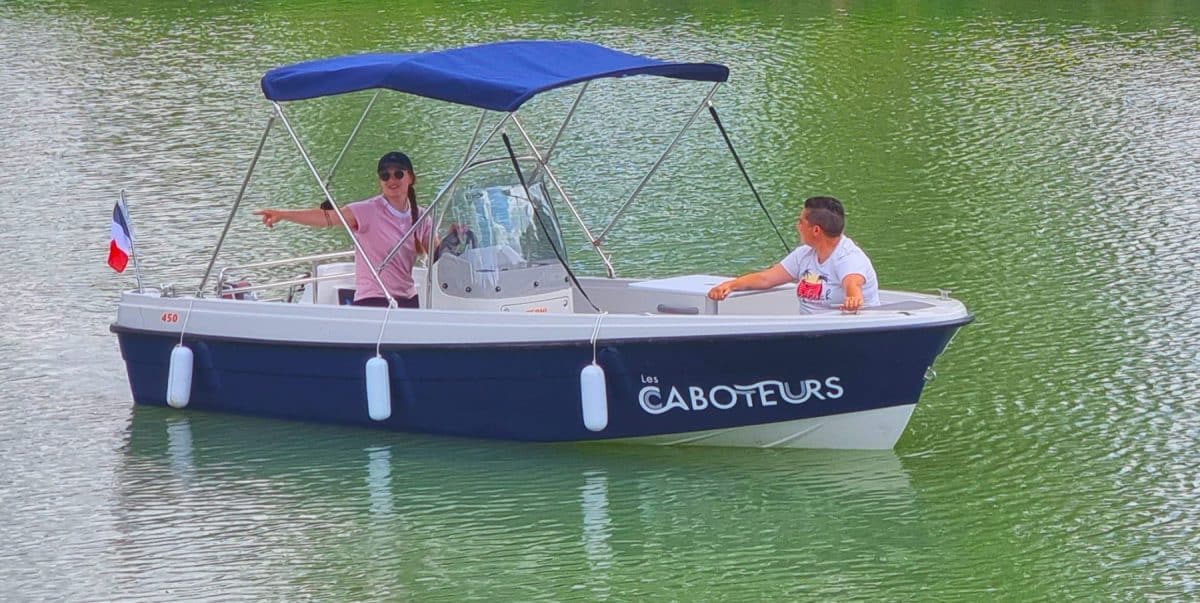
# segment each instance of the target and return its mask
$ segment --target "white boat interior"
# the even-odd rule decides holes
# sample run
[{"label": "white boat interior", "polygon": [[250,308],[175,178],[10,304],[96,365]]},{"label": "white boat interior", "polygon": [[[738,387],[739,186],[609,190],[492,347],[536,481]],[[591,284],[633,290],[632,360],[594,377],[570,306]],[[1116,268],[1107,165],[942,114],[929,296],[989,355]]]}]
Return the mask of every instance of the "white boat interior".
[{"label": "white boat interior", "polygon": [[[570,275],[564,261],[560,225],[542,180],[526,188],[509,184],[453,187],[434,219],[437,240],[427,242],[435,252],[412,270],[421,309],[388,311],[386,322],[380,309],[352,307],[356,276],[353,250],[224,267],[217,273],[216,288],[220,296],[177,299],[193,318],[189,328],[203,333],[206,308],[226,318],[246,317],[245,334],[260,333],[264,339],[372,341],[379,335],[378,323],[385,322],[384,342],[568,341],[581,339],[701,336],[756,333],[818,332],[937,324],[959,320],[969,315],[964,305],[948,296],[881,290],[881,304],[850,315],[836,310],[805,314],[792,285],[759,291],[737,291],[721,302],[707,298],[708,291],[729,276],[696,274],[646,279]],[[301,315],[349,324],[335,329],[320,326],[316,334],[292,326],[288,335],[268,328],[273,318]],[[283,302],[229,305],[227,301]],[[129,293],[129,307],[137,307],[136,293]]]},{"label": "white boat interior", "polygon": [[[460,307],[385,310],[338,304],[339,292],[353,286],[353,264],[345,262],[319,263],[313,272],[321,276],[288,280],[292,297],[257,297],[256,292],[270,292],[272,287],[251,286],[255,292],[227,292],[224,297],[161,296],[158,290],[125,292],[119,311],[119,322],[130,327],[151,330],[161,329],[164,309],[188,316],[187,332],[202,334],[238,333],[240,337],[263,340],[350,343],[374,342],[381,334],[384,342],[420,344],[557,341],[587,341],[599,335],[602,340],[752,334],[814,333],[933,325],[959,321],[969,314],[961,302],[944,296],[886,290],[880,292],[882,305],[851,314],[836,312],[799,315],[797,298],[791,285],[765,291],[738,292],[720,303],[707,298],[708,287],[726,277],[701,275],[645,280],[582,276],[579,283],[604,313],[597,313],[576,289],[565,289],[523,299],[495,299],[492,308]],[[421,299],[438,299],[420,290]]]}]

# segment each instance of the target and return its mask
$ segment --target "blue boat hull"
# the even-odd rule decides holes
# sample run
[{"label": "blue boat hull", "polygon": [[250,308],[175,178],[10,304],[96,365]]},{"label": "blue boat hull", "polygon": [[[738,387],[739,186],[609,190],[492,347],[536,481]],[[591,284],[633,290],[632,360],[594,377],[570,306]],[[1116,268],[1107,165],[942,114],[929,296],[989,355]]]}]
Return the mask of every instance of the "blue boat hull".
[{"label": "blue boat hull", "polygon": [[[835,333],[676,338],[602,342],[597,359],[606,376],[608,425],[599,433],[584,427],[579,372],[593,360],[589,344],[439,345],[383,346],[383,356],[389,364],[392,408],[391,417],[379,423],[368,418],[364,366],[375,353],[374,345],[295,344],[188,336],[184,340],[195,356],[189,408],[425,433],[526,441],[579,441],[677,434],[773,423],[916,404],[924,385],[926,372],[961,324]],[[179,337],[115,326],[136,404],[165,406],[169,357]]]}]

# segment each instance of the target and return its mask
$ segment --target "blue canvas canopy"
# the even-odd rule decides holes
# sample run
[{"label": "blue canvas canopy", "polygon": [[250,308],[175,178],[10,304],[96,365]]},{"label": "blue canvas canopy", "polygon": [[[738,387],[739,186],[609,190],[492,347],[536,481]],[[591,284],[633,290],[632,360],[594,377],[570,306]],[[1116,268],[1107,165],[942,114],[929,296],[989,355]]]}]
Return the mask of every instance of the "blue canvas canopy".
[{"label": "blue canvas canopy", "polygon": [[644,74],[679,79],[716,82],[727,81],[729,70],[723,65],[707,63],[675,63],[629,54],[591,43],[575,41],[508,41],[423,53],[367,54],[327,58],[275,68],[265,74],[261,83],[264,95],[272,101],[293,101],[369,89],[384,88],[496,111],[512,111],[540,92],[594,79]]}]

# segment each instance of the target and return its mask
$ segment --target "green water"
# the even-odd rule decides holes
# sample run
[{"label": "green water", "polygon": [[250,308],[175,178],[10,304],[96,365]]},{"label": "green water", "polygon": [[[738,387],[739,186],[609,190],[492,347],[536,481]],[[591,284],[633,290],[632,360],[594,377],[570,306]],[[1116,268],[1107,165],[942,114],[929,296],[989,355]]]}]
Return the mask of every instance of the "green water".
[{"label": "green water", "polygon": [[[0,281],[9,285],[0,324],[0,588],[4,600],[865,600],[1194,599],[1200,586],[1200,410],[1200,315],[1194,266],[1200,246],[1200,5],[1190,2],[826,2],[510,3],[8,2],[0,4],[0,165]],[[724,62],[733,74],[714,100],[770,212],[786,229],[804,196],[832,193],[847,202],[850,235],[869,252],[886,288],[953,291],[978,317],[949,348],[896,450],[883,453],[536,446],[427,438],[133,407],[110,323],[119,291],[132,283],[103,266],[109,216],[118,190],[127,188],[149,283],[196,284],[270,112],[257,81],[271,66],[342,53],[431,49],[511,38],[584,39],[663,58]],[[698,123],[611,236],[621,276],[741,272],[774,263],[783,252],[710,123]],[[589,225],[606,224],[708,87],[633,78],[594,85],[556,160]],[[462,156],[477,113],[389,94],[338,170],[334,194],[348,200],[372,193],[374,161],[385,149],[402,148],[415,157],[421,197],[429,200]],[[247,197],[247,206],[310,207],[320,196],[282,131],[273,133]],[[234,225],[223,260],[233,263],[344,246],[337,233],[263,228],[246,212]],[[360,94],[287,108],[320,167],[329,166],[370,97]],[[572,98],[569,91],[530,104],[530,127],[544,139]],[[583,272],[602,267],[575,233],[570,253]]]}]

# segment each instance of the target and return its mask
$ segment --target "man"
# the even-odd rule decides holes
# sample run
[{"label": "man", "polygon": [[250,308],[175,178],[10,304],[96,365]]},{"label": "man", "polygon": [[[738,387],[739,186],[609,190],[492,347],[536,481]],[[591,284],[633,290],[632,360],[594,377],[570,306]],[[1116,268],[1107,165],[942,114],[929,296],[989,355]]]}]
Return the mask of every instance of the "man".
[{"label": "man", "polygon": [[802,312],[807,313],[840,309],[847,312],[856,312],[863,307],[879,305],[877,277],[869,258],[849,237],[843,235],[845,221],[844,206],[834,197],[813,197],[806,200],[796,227],[802,244],[777,264],[767,269],[726,281],[712,288],[707,295],[717,301],[725,299],[732,291],[767,289],[789,282],[798,282],[797,292]]}]

